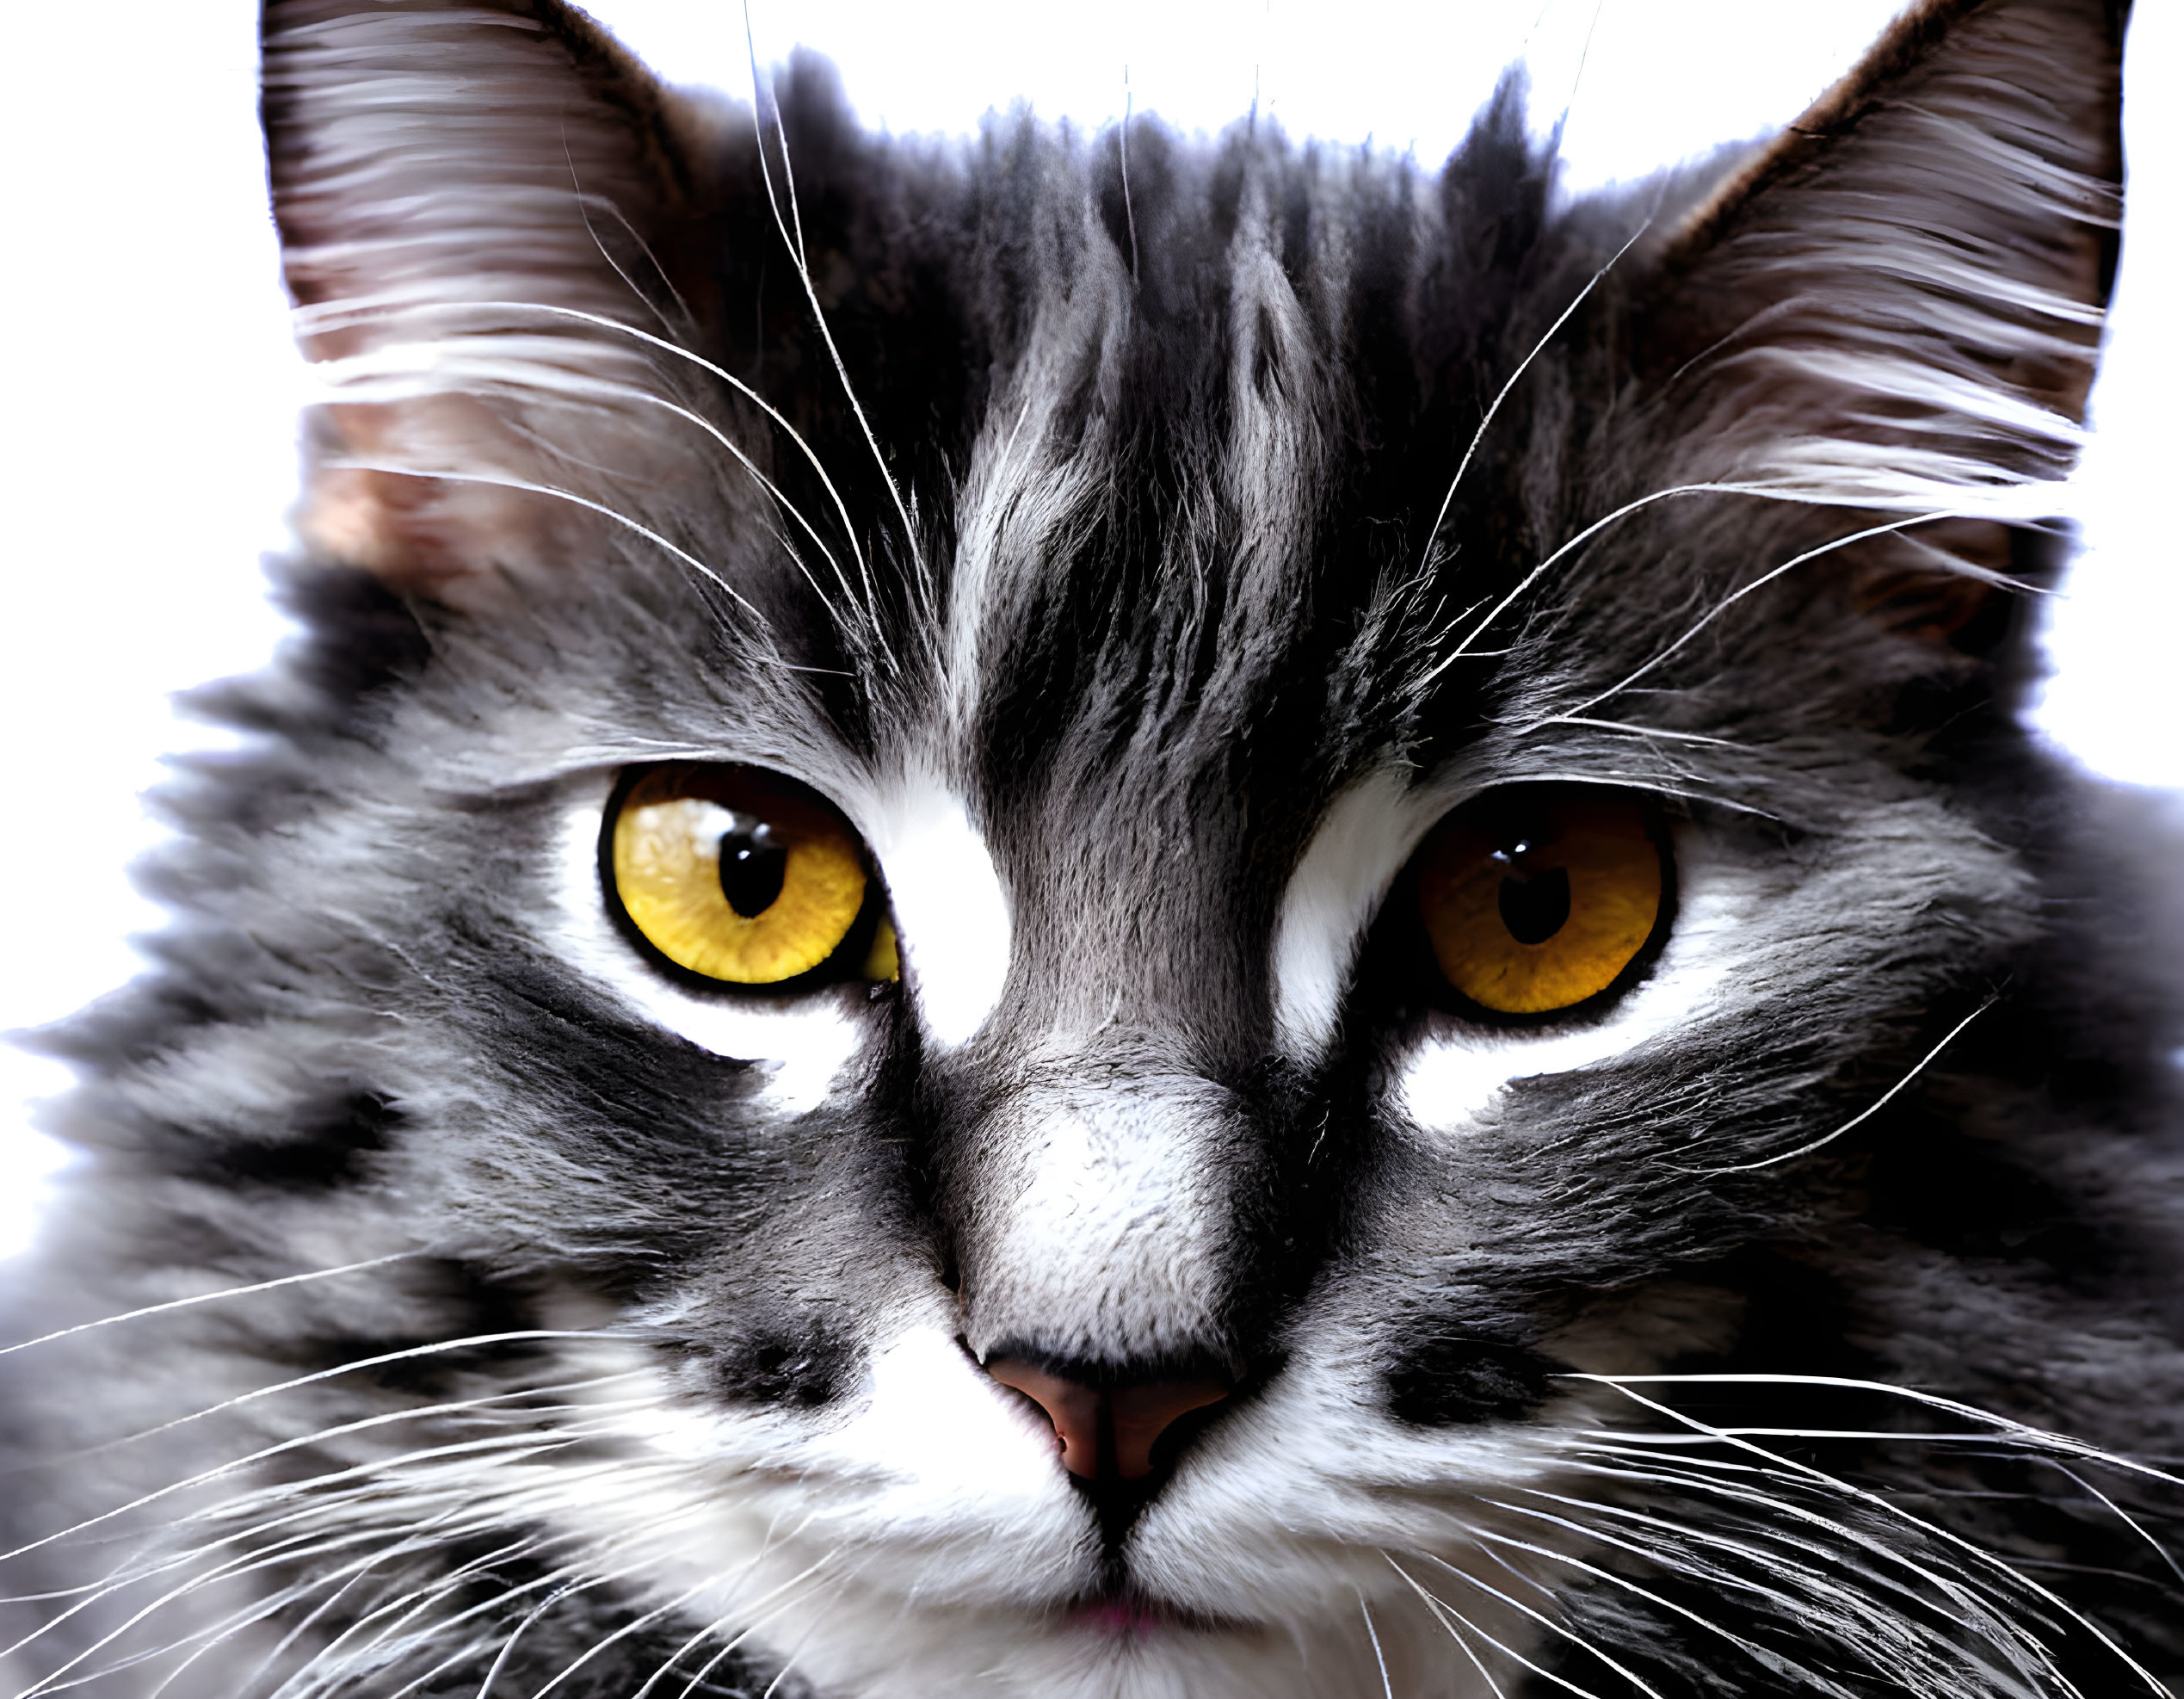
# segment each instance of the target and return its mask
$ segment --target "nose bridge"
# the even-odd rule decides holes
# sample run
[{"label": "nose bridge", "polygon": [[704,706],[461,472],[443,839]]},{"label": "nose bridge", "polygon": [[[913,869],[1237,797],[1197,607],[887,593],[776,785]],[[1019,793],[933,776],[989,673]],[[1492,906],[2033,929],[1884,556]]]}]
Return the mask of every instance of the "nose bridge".
[{"label": "nose bridge", "polygon": [[957,1245],[966,1342],[982,1359],[993,1351],[1112,1366],[1196,1362],[1234,1355],[1226,1319],[1237,1251],[1232,1195],[1249,1147],[1231,1095],[1211,1081],[1115,1054],[1048,1056],[1029,1082],[990,1108],[965,1147],[977,1152],[977,1171],[964,1175]]},{"label": "nose bridge", "polygon": [[1009,1002],[1024,1031],[1039,1033],[1041,1049],[1080,1047],[1089,1059],[1109,1054],[1113,1037],[1142,1035],[1147,1044],[1206,1043],[1215,1034],[1225,1047],[1257,1039],[1267,1022],[1264,957],[1274,905],[1265,881],[1245,875],[1249,838],[1242,805],[1228,793],[1222,763],[1203,751],[1114,763],[1071,759],[1039,790],[1009,836],[1012,905],[1017,920],[1009,979]]}]

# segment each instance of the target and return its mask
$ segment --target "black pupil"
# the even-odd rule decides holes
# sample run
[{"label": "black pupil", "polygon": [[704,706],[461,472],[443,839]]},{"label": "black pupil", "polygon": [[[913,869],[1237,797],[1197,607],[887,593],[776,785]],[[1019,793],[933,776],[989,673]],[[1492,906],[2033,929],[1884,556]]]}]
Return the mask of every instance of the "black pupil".
[{"label": "black pupil", "polygon": [[1569,875],[1565,868],[1557,867],[1530,870],[1512,865],[1498,888],[1498,913],[1512,936],[1523,945],[1540,944],[1558,932],[1569,918],[1571,900]]},{"label": "black pupil", "polygon": [[768,825],[738,817],[736,825],[722,835],[719,843],[719,872],[723,892],[731,908],[743,917],[756,918],[777,901],[784,884],[787,849],[775,842]]}]

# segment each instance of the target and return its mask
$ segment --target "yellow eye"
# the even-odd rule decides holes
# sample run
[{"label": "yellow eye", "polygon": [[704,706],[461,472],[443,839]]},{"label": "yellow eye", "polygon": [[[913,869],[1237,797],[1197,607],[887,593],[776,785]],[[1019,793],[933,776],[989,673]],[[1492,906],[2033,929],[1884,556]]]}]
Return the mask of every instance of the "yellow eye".
[{"label": "yellow eye", "polygon": [[1570,1009],[1613,987],[1652,939],[1663,915],[1669,868],[1665,842],[1641,799],[1625,792],[1577,786],[1514,787],[1452,812],[1429,837],[1418,856],[1417,899],[1432,953],[1448,985],[1473,1004],[1494,1013],[1528,1016]]},{"label": "yellow eye", "polygon": [[[808,973],[832,957],[864,912],[869,876],[861,843],[836,811],[801,785],[762,770],[737,765],[669,764],[645,770],[621,793],[612,824],[607,856],[614,894],[634,928],[670,962],[708,979],[749,985],[774,985]],[[874,938],[873,963],[892,967],[891,931],[883,952]]]}]

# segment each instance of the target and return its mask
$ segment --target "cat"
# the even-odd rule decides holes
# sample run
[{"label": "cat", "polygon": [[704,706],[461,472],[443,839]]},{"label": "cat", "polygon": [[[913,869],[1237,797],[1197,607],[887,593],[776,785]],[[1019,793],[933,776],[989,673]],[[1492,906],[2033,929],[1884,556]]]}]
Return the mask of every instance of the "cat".
[{"label": "cat", "polygon": [[2070,465],[2116,254],[2120,7],[2103,0],[1926,0],[1770,146],[1566,205],[1508,80],[1441,170],[1244,124],[1200,145],[1142,120],[1089,139],[1007,117],[965,145],[861,135],[823,63],[795,60],[762,111],[669,92],[559,0],[268,0],[262,87],[274,205],[304,349],[328,380],[282,592],[302,632],[269,670],[201,695],[245,747],[187,764],[164,799],[187,833],[148,873],[175,915],[148,977],[48,1036],[83,1076],[55,1125],[89,1154],[57,1204],[0,1362],[12,1690],[256,1697],[1049,1695],[1065,1699],[1910,1693],[1953,1699],[2162,1692],[2184,1672],[2177,1012],[2156,823],[2041,754],[2015,717],[2033,667],[2027,604],[2064,557],[2049,485]]}]

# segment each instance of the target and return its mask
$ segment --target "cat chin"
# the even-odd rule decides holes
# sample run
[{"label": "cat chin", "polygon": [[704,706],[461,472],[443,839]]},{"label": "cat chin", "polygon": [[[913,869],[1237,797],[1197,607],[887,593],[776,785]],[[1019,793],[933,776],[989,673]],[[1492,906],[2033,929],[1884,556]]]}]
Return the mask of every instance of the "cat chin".
[{"label": "cat chin", "polygon": [[[1453,1653],[1452,1635],[1420,1600],[1363,1602],[1353,1596],[1341,1616],[1261,1628],[1202,1628],[1132,1619],[1095,1622],[1078,1613],[1042,1622],[1007,1621],[972,1613],[937,1612],[917,1619],[879,1613],[861,1622],[854,1611],[813,1615],[805,1650],[774,1653],[832,1699],[931,1699],[941,1694],[993,1696],[993,1699],[1380,1699],[1388,1691],[1444,1699],[1490,1699],[1496,1690]],[[1529,1638],[1515,1612],[1504,1610],[1491,1632],[1506,1645],[1521,1648]]]}]

